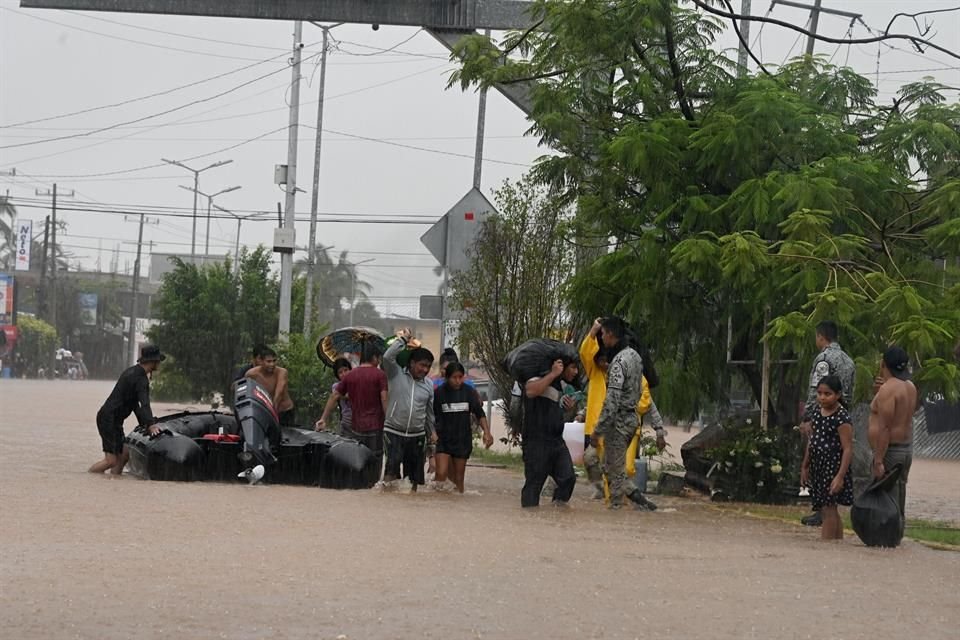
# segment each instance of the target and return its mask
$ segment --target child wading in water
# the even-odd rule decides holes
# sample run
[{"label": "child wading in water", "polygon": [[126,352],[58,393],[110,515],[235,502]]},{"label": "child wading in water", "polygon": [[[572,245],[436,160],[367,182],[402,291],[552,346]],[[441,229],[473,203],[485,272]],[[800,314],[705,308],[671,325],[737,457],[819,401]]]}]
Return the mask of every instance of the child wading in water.
[{"label": "child wading in water", "polygon": [[850,469],[853,453],[853,430],[850,418],[845,408],[840,404],[842,385],[838,376],[829,375],[822,378],[816,390],[820,409],[813,419],[813,433],[808,442],[801,468],[801,484],[810,487],[813,509],[822,509],[821,537],[825,540],[839,540],[843,538],[843,525],[837,509],[838,504],[848,506],[853,503],[852,477]]},{"label": "child wading in water", "polygon": [[464,478],[466,464],[472,452],[472,443],[471,414],[478,420],[483,432],[483,445],[489,449],[494,441],[477,390],[464,384],[465,368],[458,362],[451,362],[445,369],[445,381],[435,392],[434,406],[438,439],[436,446],[436,471],[434,489],[444,490],[449,477],[459,494],[464,492]]}]

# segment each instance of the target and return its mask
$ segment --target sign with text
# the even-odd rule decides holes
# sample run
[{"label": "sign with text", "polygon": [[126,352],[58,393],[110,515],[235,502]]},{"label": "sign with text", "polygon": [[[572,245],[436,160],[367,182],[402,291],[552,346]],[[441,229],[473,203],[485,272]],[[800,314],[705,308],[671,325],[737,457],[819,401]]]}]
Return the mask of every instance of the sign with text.
[{"label": "sign with text", "polygon": [[16,248],[15,267],[15,271],[28,271],[30,268],[30,263],[32,240],[32,221],[18,219],[16,225],[15,244]]}]

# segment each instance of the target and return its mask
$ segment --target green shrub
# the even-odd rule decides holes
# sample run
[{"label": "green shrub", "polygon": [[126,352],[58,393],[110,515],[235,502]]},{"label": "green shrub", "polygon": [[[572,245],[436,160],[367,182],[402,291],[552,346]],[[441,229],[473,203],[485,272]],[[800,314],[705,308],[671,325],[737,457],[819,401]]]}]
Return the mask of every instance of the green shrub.
[{"label": "green shrub", "polygon": [[[290,394],[293,400],[296,414],[296,424],[303,426],[312,425],[321,415],[325,404],[330,395],[332,386],[335,378],[332,370],[324,365],[317,355],[316,350],[317,337],[306,338],[301,334],[291,334],[287,343],[274,346],[278,356],[279,364],[288,370]],[[318,329],[317,336],[322,335]]]},{"label": "green shrub", "polygon": [[169,402],[192,402],[196,400],[192,391],[193,387],[188,377],[178,368],[174,359],[169,356],[154,374],[151,383],[151,396],[153,400]]},{"label": "green shrub", "polygon": [[707,453],[715,463],[710,475],[715,479],[714,492],[734,501],[769,503],[781,503],[785,501],[790,490],[798,485],[800,454],[800,439],[795,432],[778,429],[762,429],[750,419],[730,419],[724,426],[724,441]]}]

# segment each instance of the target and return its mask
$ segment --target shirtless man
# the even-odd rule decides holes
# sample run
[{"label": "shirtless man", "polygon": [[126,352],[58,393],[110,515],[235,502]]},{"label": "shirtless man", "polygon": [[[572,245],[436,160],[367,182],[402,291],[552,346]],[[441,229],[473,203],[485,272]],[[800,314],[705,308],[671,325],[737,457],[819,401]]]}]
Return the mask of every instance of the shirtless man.
[{"label": "shirtless man", "polygon": [[912,460],[913,416],[918,406],[918,391],[910,379],[908,355],[901,347],[891,346],[883,355],[875,398],[871,404],[868,434],[869,442],[874,453],[873,468],[874,479],[881,477],[896,464],[901,464],[902,470],[895,491],[901,515],[901,536],[905,526],[905,506],[906,486]]},{"label": "shirtless man", "polygon": [[262,365],[254,367],[247,371],[245,377],[255,380],[270,393],[279,416],[281,426],[292,426],[294,422],[294,403],[289,394],[288,383],[288,373],[285,368],[276,366],[277,353],[268,347],[264,347],[262,353]]}]

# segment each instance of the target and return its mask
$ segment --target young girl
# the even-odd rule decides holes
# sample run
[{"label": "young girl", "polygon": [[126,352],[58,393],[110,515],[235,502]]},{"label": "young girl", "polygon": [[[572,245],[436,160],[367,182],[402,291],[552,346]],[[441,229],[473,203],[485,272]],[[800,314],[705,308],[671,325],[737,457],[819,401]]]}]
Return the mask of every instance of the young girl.
[{"label": "young girl", "polygon": [[435,463],[436,467],[435,488],[443,488],[449,476],[460,493],[464,493],[464,477],[466,464],[472,451],[472,432],[470,418],[471,414],[477,418],[483,431],[483,445],[489,449],[493,442],[489,425],[476,390],[464,384],[465,372],[463,365],[458,362],[452,362],[446,366],[444,383],[435,391],[434,407],[438,440],[436,444]]},{"label": "young girl", "polygon": [[801,468],[801,485],[810,486],[813,508],[821,510],[823,521],[821,530],[823,540],[843,539],[843,527],[837,508],[838,504],[849,506],[853,502],[852,479],[850,469],[853,453],[853,428],[848,413],[840,404],[842,384],[838,376],[828,375],[821,379],[816,390],[820,409],[813,419],[813,433],[808,442]]},{"label": "young girl", "polygon": [[352,410],[349,398],[336,393],[338,384],[343,378],[352,368],[350,361],[345,358],[337,358],[333,364],[333,368],[336,380],[331,387],[332,393],[326,405],[322,418],[315,423],[315,431],[320,431],[326,428],[326,418],[336,405],[339,410],[339,419],[340,431],[342,435],[347,435],[344,431],[345,428],[349,432],[352,428]]}]

